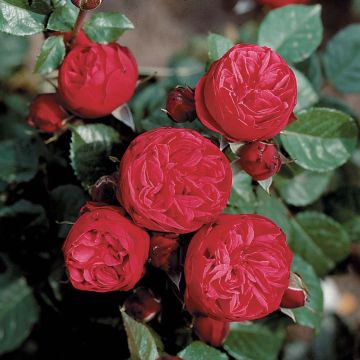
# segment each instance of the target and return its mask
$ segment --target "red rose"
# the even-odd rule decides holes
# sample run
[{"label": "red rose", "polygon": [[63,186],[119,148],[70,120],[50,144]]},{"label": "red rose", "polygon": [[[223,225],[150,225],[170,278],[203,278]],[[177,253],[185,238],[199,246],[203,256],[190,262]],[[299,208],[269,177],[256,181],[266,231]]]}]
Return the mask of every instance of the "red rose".
[{"label": "red rose", "polygon": [[306,4],[310,2],[310,0],[257,0],[260,4],[267,5],[273,8],[276,8],[288,5],[295,4]]},{"label": "red rose", "polygon": [[179,247],[178,241],[179,237],[177,234],[166,234],[156,233],[151,237],[150,242],[150,263],[155,267],[160,268],[165,271],[168,271],[177,267],[177,251]]},{"label": "red rose", "polygon": [[194,331],[201,341],[205,342],[215,347],[218,347],[222,345],[229,333],[230,327],[228,322],[224,322],[220,321],[207,317],[195,317],[194,322]]},{"label": "red rose", "polygon": [[66,265],[72,285],[79,290],[102,292],[106,292],[118,290],[125,291],[132,289],[142,276],[144,272],[144,265],[148,258],[149,246],[149,237],[146,232],[124,217],[118,208],[110,206],[96,206],[92,204],[88,204],[83,213],[72,227],[68,235],[63,248]]},{"label": "red rose", "polygon": [[161,310],[161,303],[160,299],[157,299],[151,291],[145,288],[138,288],[135,292],[126,299],[124,306],[126,313],[136,320],[141,321],[147,322],[153,319]]},{"label": "red rose", "polygon": [[261,142],[256,142],[247,144],[240,148],[239,153],[240,158],[239,162],[243,170],[249,174],[255,180],[264,180],[271,177],[276,174],[280,170],[281,166],[281,161],[280,156],[274,144],[267,143]]},{"label": "red rose", "polygon": [[167,97],[166,110],[168,115],[174,122],[179,123],[190,122],[196,119],[196,113],[194,96],[194,92],[191,88],[179,86],[174,89],[170,91]]},{"label": "red rose", "polygon": [[279,133],[293,120],[293,112],[297,99],[297,87],[295,75],[283,59],[270,48],[253,45],[241,44],[233,47],[221,58],[213,63],[207,73],[200,80],[196,87],[195,98],[197,114],[201,122],[210,129],[221,134],[230,141],[250,141],[270,139]]},{"label": "red rose", "polygon": [[27,120],[27,123],[32,126],[35,127],[44,132],[55,132],[63,128],[63,122],[68,116],[67,112],[63,109],[58,100],[56,94],[41,94],[36,97],[30,106],[29,113]]},{"label": "red rose", "polygon": [[281,303],[281,307],[286,308],[296,308],[304,306],[306,304],[308,297],[308,291],[304,282],[300,275],[295,273],[291,273],[289,285],[284,294]]},{"label": "red rose", "polygon": [[191,240],[186,256],[185,269],[186,288],[185,297],[185,303],[189,312],[195,315],[202,315],[211,317],[220,321],[238,321],[253,320],[261,318],[278,309],[283,295],[289,284],[290,268],[292,260],[292,253],[288,247],[284,233],[271,221],[265,217],[258,215],[221,215],[216,222],[202,227]]},{"label": "red rose", "polygon": [[127,48],[115,43],[106,45],[95,44],[85,47],[75,46],[66,57],[59,70],[59,77],[58,92],[63,102],[68,109],[80,116],[90,118],[102,117],[107,115],[130,99],[134,92],[138,74],[136,62],[132,54]]},{"label": "red rose", "polygon": [[138,225],[156,231],[178,233],[188,233],[196,230],[204,224],[214,220],[226,206],[232,183],[232,175],[229,162],[223,153],[212,142],[193,130],[176,128],[160,128],[145,133],[139,136],[131,143],[122,159],[120,166],[119,183],[117,196],[120,202]]}]

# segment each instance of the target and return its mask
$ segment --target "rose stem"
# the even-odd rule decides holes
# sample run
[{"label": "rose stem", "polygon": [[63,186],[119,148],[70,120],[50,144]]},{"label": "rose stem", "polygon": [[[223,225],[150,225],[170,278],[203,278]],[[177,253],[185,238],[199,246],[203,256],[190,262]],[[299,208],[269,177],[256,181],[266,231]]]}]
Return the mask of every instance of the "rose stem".
[{"label": "rose stem", "polygon": [[77,36],[80,30],[81,30],[82,24],[84,20],[86,15],[86,11],[82,10],[80,10],[74,26],[74,28],[72,32],[71,45],[74,43]]}]

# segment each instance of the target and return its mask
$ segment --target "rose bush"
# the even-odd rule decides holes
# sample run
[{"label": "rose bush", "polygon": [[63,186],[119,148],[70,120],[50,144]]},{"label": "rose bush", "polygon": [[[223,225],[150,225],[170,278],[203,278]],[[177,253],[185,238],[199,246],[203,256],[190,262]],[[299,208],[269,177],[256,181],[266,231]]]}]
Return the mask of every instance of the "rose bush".
[{"label": "rose bush", "polygon": [[94,118],[108,115],[119,106],[125,103],[130,99],[134,92],[138,74],[136,61],[129,49],[118,44],[115,43],[106,45],[95,44],[83,47],[77,46],[71,50],[66,57],[59,70],[59,82],[58,93],[66,108],[77,115],[88,118]]},{"label": "rose bush", "polygon": [[29,125],[37,128],[41,131],[46,132],[55,132],[63,128],[64,124],[64,121],[69,115],[60,104],[58,97],[54,94],[42,94],[37,96],[31,104],[27,121]]},{"label": "rose bush", "polygon": [[120,202],[138,225],[154,231],[171,232],[180,234],[195,231],[203,225],[215,219],[225,207],[231,190],[232,177],[230,165],[224,154],[210,141],[195,131],[186,129],[162,128],[143,133],[130,144],[121,161],[119,175],[118,198]]},{"label": "rose bush", "polygon": [[265,316],[278,309],[282,298],[289,283],[292,254],[286,242],[286,237],[280,228],[267,218],[259,215],[222,215],[214,223],[202,227],[191,240],[186,256],[185,267],[186,290],[185,301],[187,309],[194,315],[204,315],[220,321],[241,321],[258,319]]},{"label": "rose bush", "polygon": [[285,61],[275,52],[269,48],[256,45],[240,44],[234,46],[223,56],[212,64],[208,72],[201,78],[196,87],[195,94],[195,99],[197,114],[201,122],[211,130],[219,133],[231,141],[252,141],[269,139],[280,133],[294,118],[293,113],[297,100],[297,89],[295,75]]},{"label": "rose bush", "polygon": [[127,219],[118,208],[109,206],[95,206],[90,203],[84,208],[82,213],[71,229],[63,246],[65,261],[70,280],[73,286],[80,290],[102,292],[120,290],[124,291],[132,289],[144,274],[144,265],[148,258],[149,246],[149,237],[147,233]]}]

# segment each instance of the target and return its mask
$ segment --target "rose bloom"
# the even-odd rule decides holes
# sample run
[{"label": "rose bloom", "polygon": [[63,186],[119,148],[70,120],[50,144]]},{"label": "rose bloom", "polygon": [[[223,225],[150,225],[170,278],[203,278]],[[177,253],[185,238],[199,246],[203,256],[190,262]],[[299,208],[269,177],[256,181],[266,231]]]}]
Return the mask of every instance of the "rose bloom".
[{"label": "rose bloom", "polygon": [[31,126],[35,127],[44,132],[55,132],[63,128],[63,122],[68,116],[67,112],[63,108],[59,103],[57,95],[52,93],[48,94],[44,94],[38,95],[30,105],[29,114],[27,119],[27,123]]},{"label": "rose bloom", "polygon": [[279,154],[275,145],[273,144],[261,142],[256,142],[247,144],[240,148],[239,153],[240,158],[239,163],[244,171],[248,173],[255,180],[264,180],[273,176],[280,171],[282,163]]},{"label": "rose bloom", "polygon": [[276,8],[293,4],[307,4],[311,1],[309,0],[257,0],[260,4],[267,5],[273,8]]},{"label": "rose bloom", "polygon": [[293,114],[297,99],[297,87],[295,75],[286,63],[279,55],[269,48],[255,45],[240,44],[234,46],[221,58],[213,63],[208,71],[200,80],[196,87],[195,94],[195,99],[197,114],[203,125],[216,132],[221,134],[230,141],[250,141],[270,139],[279,133],[294,119]]},{"label": "rose bloom", "polygon": [[59,75],[58,92],[65,106],[74,113],[82,117],[89,118],[95,118],[108,115],[115,109],[128,101],[133,95],[138,75],[137,65],[135,59],[131,53],[127,48],[115,43],[105,45],[95,44],[88,46],[77,46],[72,49],[66,57],[59,70]]},{"label": "rose bloom", "polygon": [[196,317],[194,320],[194,331],[201,341],[205,342],[215,347],[218,347],[222,345],[228,335],[230,330],[230,326],[228,322],[224,322],[220,321],[207,317]]},{"label": "rose bloom", "polygon": [[99,292],[106,292],[118,290],[125,291],[132,289],[142,276],[145,270],[144,266],[148,258],[149,246],[149,235],[142,229],[123,216],[120,209],[112,206],[98,206],[88,203],[84,209],[83,213],[72,227],[63,246],[65,261],[70,280],[73,286],[80,290]]},{"label": "rose bloom", "polygon": [[121,161],[119,177],[118,198],[120,202],[138,225],[154,231],[178,233],[188,233],[196,230],[204,224],[214,220],[226,206],[230,193],[232,181],[232,175],[229,161],[216,145],[193,130],[174,128],[159,128],[140,135],[131,143]]},{"label": "rose bloom", "polygon": [[287,244],[285,236],[279,227],[265,217],[258,215],[221,215],[214,223],[202,227],[191,240],[186,256],[185,267],[186,290],[185,295],[185,303],[189,312],[196,316],[201,315],[211,317],[220,321],[237,321],[254,320],[264,317],[279,308],[282,297],[288,286],[292,259],[292,253]]}]

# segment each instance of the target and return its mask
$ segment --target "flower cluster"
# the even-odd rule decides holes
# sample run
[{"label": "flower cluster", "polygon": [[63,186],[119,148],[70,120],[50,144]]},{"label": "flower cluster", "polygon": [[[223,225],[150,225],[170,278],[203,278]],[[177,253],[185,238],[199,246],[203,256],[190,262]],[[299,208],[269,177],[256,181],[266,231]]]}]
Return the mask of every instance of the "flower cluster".
[{"label": "flower cluster", "polygon": [[[198,338],[214,346],[220,346],[229,332],[229,322],[259,319],[277,310],[280,306],[291,307],[305,299],[303,290],[289,286],[292,255],[282,230],[266,217],[250,214],[222,215],[230,195],[232,184],[232,173],[229,160],[216,144],[196,131],[182,128],[161,127],[141,134],[130,143],[121,159],[118,174],[103,176],[90,189],[92,201],[84,206],[78,219],[69,232],[63,248],[69,278],[73,286],[80,290],[100,292],[133,290],[146,271],[146,263],[169,273],[180,266],[179,251],[187,249],[184,268],[186,287],[184,299],[187,310],[194,316],[194,332]],[[271,49],[254,45],[236,45],[210,67],[209,71],[202,77],[195,89],[178,87],[170,92],[167,103],[167,113],[174,122],[193,121],[196,115],[206,127],[222,135],[227,141],[246,142],[238,152],[242,168],[257,180],[263,180],[277,173],[281,166],[280,156],[274,144],[269,141],[294,119],[293,114],[297,96],[295,75],[283,59]],[[68,113],[84,118],[102,117],[109,114],[132,97],[138,76],[136,62],[128,49],[116,44],[102,45],[93,43],[80,32],[78,42],[68,53],[59,71],[59,85],[57,94],[42,95],[33,103],[28,121],[46,131],[57,131]],[[124,303],[124,310],[140,321],[149,321],[161,311],[161,301],[148,289],[140,287]],[[190,234],[190,243],[182,238],[182,234]]]}]

